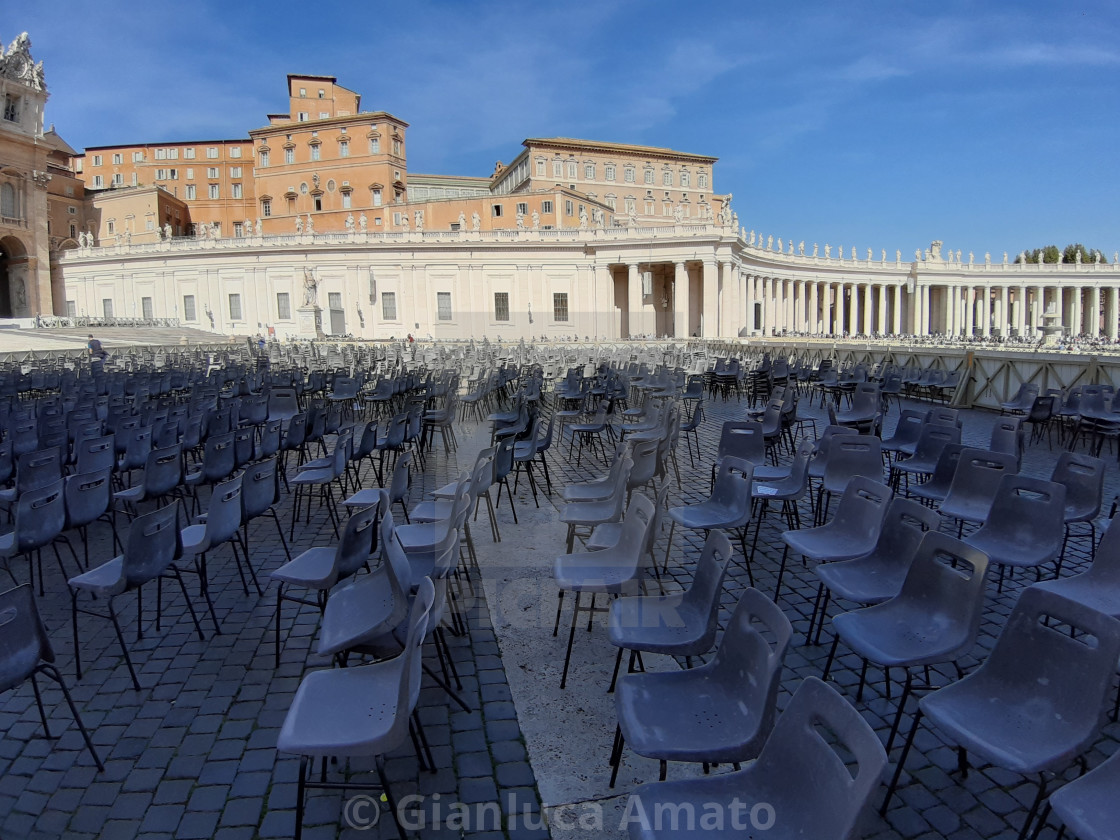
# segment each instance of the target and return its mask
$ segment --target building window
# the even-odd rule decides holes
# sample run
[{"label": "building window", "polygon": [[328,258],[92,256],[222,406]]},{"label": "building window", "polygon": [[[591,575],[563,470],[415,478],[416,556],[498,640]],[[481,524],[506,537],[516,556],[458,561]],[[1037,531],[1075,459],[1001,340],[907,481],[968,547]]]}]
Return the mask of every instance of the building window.
[{"label": "building window", "polygon": [[501,204],[493,204],[492,207],[492,217],[501,217],[503,212],[503,208]]},{"label": "building window", "polygon": [[76,301],[72,300],[67,300],[65,303],[67,317],[73,318],[77,317],[77,312]]},{"label": "building window", "polygon": [[690,186],[690,174],[686,171],[682,171],[680,174],[680,185],[682,188],[686,188]]},{"label": "building window", "polygon": [[569,162],[567,167],[568,177],[571,180],[576,180],[578,168],[576,162]]},{"label": "building window", "polygon": [[236,220],[233,224],[233,234],[235,238],[239,238],[243,237],[244,233],[244,223]]},{"label": "building window", "polygon": [[636,213],[636,200],[632,197],[628,197],[624,200],[625,202],[625,213],[632,214]]},{"label": "building window", "polygon": [[324,99],[325,97],[325,90],[323,89],[319,89],[318,92],[318,98],[320,99]]},{"label": "building window", "polygon": [[206,153],[207,159],[217,159],[219,156],[218,147],[208,147]]},{"label": "building window", "polygon": [[654,183],[654,173],[652,169],[644,169],[644,183],[648,185]]},{"label": "building window", "polygon": [[101,188],[104,186],[103,179],[102,175],[93,175],[93,187],[97,188]]},{"label": "building window", "polygon": [[382,292],[382,314],[383,320],[389,321],[393,321],[397,320],[397,309],[395,292]]},{"label": "building window", "polygon": [[553,213],[553,202],[550,200],[544,200],[541,204],[541,214],[549,214]]},{"label": "building window", "polygon": [[337,292],[328,292],[328,308],[334,310],[341,310],[343,307],[341,293]]},{"label": "building window", "polygon": [[587,180],[593,180],[595,177],[595,164],[584,164],[584,178]]},{"label": "building window", "polygon": [[132,162],[134,163],[143,162],[144,158],[144,153],[141,151],[134,151],[132,154]]},{"label": "building window", "polygon": [[220,199],[220,188],[218,184],[208,184],[208,195],[209,199]]},{"label": "building window", "polygon": [[196,185],[192,184],[187,184],[185,188],[185,196],[186,200],[192,200],[196,199],[197,195],[196,190]]},{"label": "building window", "polygon": [[[7,122],[19,123],[19,103],[20,101],[18,97],[7,93],[5,96],[3,118]],[[100,166],[100,163],[95,164]]]},{"label": "building window", "polygon": [[563,166],[562,162],[558,160],[554,160],[552,169],[554,177],[559,178],[563,177]]},{"label": "building window", "polygon": [[262,199],[260,203],[261,209],[261,215],[264,217],[271,217],[271,199]]},{"label": "building window", "polygon": [[[103,159],[101,155],[94,155],[93,158],[92,165],[96,167],[102,166]],[[157,150],[157,157],[159,157],[159,152],[164,150]]]},{"label": "building window", "polygon": [[339,144],[339,156],[342,158],[349,157],[349,143],[346,141],[341,141]]},{"label": "building window", "polygon": [[113,318],[114,314],[113,303],[112,299],[102,299],[103,318]]},{"label": "building window", "polygon": [[494,317],[496,321],[509,321],[509,294],[506,292],[494,292]]},{"label": "building window", "polygon": [[393,217],[393,224],[397,226],[401,225],[403,216],[400,212],[394,212]]},{"label": "building window", "polygon": [[565,200],[565,213],[568,217],[574,215],[574,205],[572,200]]},{"label": "building window", "polygon": [[401,156],[402,152],[402,142],[398,139],[394,138],[392,141],[392,145],[393,155],[397,156]]},{"label": "building window", "polygon": [[232,147],[228,149],[228,156],[235,159],[242,157],[242,149],[239,147]]},{"label": "building window", "polygon": [[115,234],[115,221],[111,219],[107,223],[107,233],[111,234]]},{"label": "building window", "polygon": [[11,184],[5,183],[0,186],[0,216],[7,218],[19,218],[18,206],[15,188]]},{"label": "building window", "polygon": [[124,182],[123,173],[117,173],[113,175],[112,182],[114,186],[123,186]]},{"label": "building window", "polygon": [[369,137],[369,154],[380,154],[380,141],[379,137]]},{"label": "building window", "polygon": [[528,207],[527,203],[518,203],[516,206],[516,213],[524,215],[528,214]]},{"label": "building window", "polygon": [[242,318],[241,295],[236,293],[229,294],[229,316],[232,321],[240,321]]},{"label": "building window", "polygon": [[189,166],[186,170],[186,180],[194,180],[194,169]]},{"label": "building window", "polygon": [[77,239],[77,230],[76,225],[72,224],[69,226],[70,234],[70,238]]},{"label": "building window", "polygon": [[237,199],[241,199],[243,196],[243,187],[241,183],[236,183],[231,186],[231,194],[232,198]]},{"label": "building window", "polygon": [[537,160],[536,163],[536,175],[539,177],[544,177],[546,174],[546,165],[544,160]]},{"label": "building window", "polygon": [[372,190],[372,206],[378,207],[382,206],[382,191],[376,188]]},{"label": "building window", "polygon": [[616,198],[613,196],[608,196],[605,200],[606,204],[611,211],[616,211]]},{"label": "building window", "polygon": [[269,167],[270,163],[270,153],[267,151],[260,151],[258,155],[258,163],[261,168],[265,168]]},{"label": "building window", "polygon": [[194,147],[186,147],[183,151],[183,155],[184,159],[195,159],[195,151]]},{"label": "building window", "polygon": [[207,178],[212,179],[219,179],[219,169],[216,167],[208,167],[207,172]]},{"label": "building window", "polygon": [[672,215],[672,206],[670,202],[666,201],[663,204],[663,216],[667,217]]},{"label": "building window", "polygon": [[177,169],[157,169],[156,174],[156,180],[177,180]]},{"label": "building window", "polygon": [[315,195],[313,198],[313,209],[316,211],[322,211],[323,207],[322,202],[322,195]]},{"label": "building window", "polygon": [[554,320],[558,322],[568,322],[568,293],[558,293],[553,294],[554,302]]},{"label": "building window", "polygon": [[141,304],[142,317],[146,320],[152,320],[154,317],[153,297],[142,297]]},{"label": "building window", "polygon": [[120,153],[114,153],[112,156],[112,161],[113,165],[121,165],[123,162],[123,155]]},{"label": "building window", "polygon": [[708,184],[707,174],[704,172],[700,172],[698,175],[698,189],[706,189]]},{"label": "building window", "polygon": [[671,170],[665,170],[663,173],[663,186],[673,186],[672,174]]},{"label": "building window", "polygon": [[304,88],[299,88],[299,97],[303,98],[306,97],[306,89]]},{"label": "building window", "polygon": [[606,164],[605,167],[605,179],[609,181],[615,181],[615,166],[612,164]]},{"label": "building window", "polygon": [[319,119],[328,119],[330,116],[329,112],[319,112]]},{"label": "building window", "polygon": [[286,292],[281,292],[277,294],[277,314],[278,320],[291,320],[290,294]]},{"label": "building window", "polygon": [[242,168],[239,166],[235,167],[230,167],[229,174],[231,178],[240,179],[242,176]]},{"label": "building window", "polygon": [[284,160],[285,164],[292,164],[295,162],[294,153],[294,148],[288,148],[284,150]]},{"label": "building window", "polygon": [[451,292],[437,292],[437,314],[438,320],[445,321],[452,320]]},{"label": "building window", "polygon": [[350,209],[352,206],[351,191],[346,191],[341,194],[342,200],[342,209]]},{"label": "building window", "polygon": [[321,159],[320,154],[320,146],[317,144],[310,147],[310,159],[313,161],[318,161]]},{"label": "building window", "polygon": [[624,173],[624,181],[627,183],[635,183],[635,169],[631,166],[626,166]]}]

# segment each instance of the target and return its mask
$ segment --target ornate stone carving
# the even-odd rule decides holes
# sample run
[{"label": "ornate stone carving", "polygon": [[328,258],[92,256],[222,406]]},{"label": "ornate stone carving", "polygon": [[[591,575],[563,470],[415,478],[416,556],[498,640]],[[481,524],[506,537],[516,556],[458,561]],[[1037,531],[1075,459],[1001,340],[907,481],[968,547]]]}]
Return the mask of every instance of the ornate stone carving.
[{"label": "ornate stone carving", "polygon": [[27,32],[22,32],[0,56],[0,77],[15,80],[27,85],[38,91],[46,91],[45,79],[42,62],[35,63],[30,53],[31,42]]}]

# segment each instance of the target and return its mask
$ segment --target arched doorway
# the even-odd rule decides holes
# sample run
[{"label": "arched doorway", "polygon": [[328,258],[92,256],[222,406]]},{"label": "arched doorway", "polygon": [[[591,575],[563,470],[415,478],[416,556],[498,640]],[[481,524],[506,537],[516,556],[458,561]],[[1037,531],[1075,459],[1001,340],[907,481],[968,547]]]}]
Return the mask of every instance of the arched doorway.
[{"label": "arched doorway", "polygon": [[27,282],[27,249],[17,237],[7,236],[0,239],[0,318],[25,317],[29,314]]}]

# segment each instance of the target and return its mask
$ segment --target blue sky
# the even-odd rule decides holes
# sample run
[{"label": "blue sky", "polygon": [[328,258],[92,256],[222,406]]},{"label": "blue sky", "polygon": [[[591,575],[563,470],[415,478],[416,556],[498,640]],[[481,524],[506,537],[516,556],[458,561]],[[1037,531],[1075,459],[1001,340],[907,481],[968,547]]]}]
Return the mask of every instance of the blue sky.
[{"label": "blue sky", "polygon": [[241,137],[286,105],[285,76],[289,71],[329,75],[362,94],[365,109],[390,111],[409,122],[409,170],[417,172],[489,176],[496,160],[512,160],[526,136],[563,136],[664,146],[718,156],[714,187],[732,194],[742,225],[782,239],[910,255],[934,239],[976,256],[1077,241],[1111,254],[1120,248],[1117,170],[1120,118],[1120,4],[1109,2],[820,2],[779,3],[604,0],[561,4],[510,2],[313,3],[282,0],[259,6],[195,0],[184,4],[105,2],[72,6],[15,0],[0,19],[0,35],[6,43],[27,29],[51,91],[47,118],[75,148],[130,142]]}]

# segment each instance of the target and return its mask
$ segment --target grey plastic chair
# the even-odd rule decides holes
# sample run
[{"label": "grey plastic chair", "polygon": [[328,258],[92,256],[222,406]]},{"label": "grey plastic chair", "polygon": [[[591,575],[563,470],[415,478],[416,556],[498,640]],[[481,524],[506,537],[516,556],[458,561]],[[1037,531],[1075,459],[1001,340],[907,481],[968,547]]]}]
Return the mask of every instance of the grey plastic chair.
[{"label": "grey plastic chair", "polygon": [[806,637],[807,644],[812,637],[815,624],[817,644],[831,598],[867,605],[880,603],[896,596],[901,589],[912,560],[925,533],[937,529],[940,523],[937,513],[913,501],[896,496],[890,500],[875,547],[869,554],[850,560],[825,563],[815,567],[814,572],[820,580],[817,596]]},{"label": "grey plastic chair", "polygon": [[930,476],[936,468],[943,450],[947,445],[960,443],[961,431],[957,426],[932,423],[927,422],[922,428],[911,457],[896,459],[891,466],[891,486],[897,490],[903,476],[908,489],[911,476]]},{"label": "grey plastic chair", "polygon": [[815,528],[785,531],[782,535],[784,546],[774,597],[776,602],[779,596],[790,550],[819,563],[853,559],[869,554],[876,545],[888,507],[893,495],[887,486],[862,476],[856,476],[850,480],[842,495],[832,520]]},{"label": "grey plastic chair", "polygon": [[[297,794],[295,840],[301,839],[306,792],[308,788],[337,789],[340,783],[319,781],[309,777],[309,757],[374,758],[380,784],[369,787],[383,791],[400,837],[407,836],[399,821],[396,804],[385,770],[384,756],[399,747],[408,735],[414,697],[418,697],[421,677],[421,650],[434,597],[434,588],[430,580],[422,583],[412,607],[403,652],[394,659],[362,666],[311,672],[302,680],[277,739],[277,751],[300,755]],[[349,790],[356,785],[352,779],[345,783]]]},{"label": "grey plastic chair", "polygon": [[697,565],[692,585],[685,592],[654,596],[639,596],[616,599],[611,605],[608,616],[608,636],[611,644],[619,648],[608,693],[614,691],[624,650],[630,652],[628,671],[632,672],[641,653],[658,653],[686,658],[686,662],[691,668],[691,658],[708,653],[715,641],[719,605],[724,577],[732,556],[732,549],[726,535],[712,530],[707,537]]},{"label": "grey plastic chair", "polygon": [[1017,466],[1021,465],[1023,453],[1025,446],[1025,431],[1021,417],[1004,417],[997,420],[992,431],[989,449],[996,452],[1002,452],[1015,455]]},{"label": "grey plastic chair", "polygon": [[0,594],[0,694],[30,679],[46,738],[52,738],[36,675],[42,674],[58,684],[87,747],[99,771],[105,769],[59,669],[55,665],[56,657],[37,607],[31,585],[25,584]]},{"label": "grey plastic chair", "polygon": [[616,447],[615,454],[607,474],[593,481],[568,484],[561,490],[562,501],[569,502],[599,501],[609,498],[615,491],[618,480],[618,473],[622,468],[625,459],[629,452],[630,444],[620,442]]},{"label": "grey plastic chair", "polygon": [[[610,762],[612,769],[610,787],[614,786],[626,743],[636,754],[661,761],[661,780],[665,778],[666,761],[737,763],[754,759],[772,730],[783,664],[793,629],[780,608],[753,587],[742,594],[731,616],[716,653],[708,663],[690,670],[627,674],[620,679],[615,703],[618,722]],[[646,633],[646,615],[631,615],[644,624],[632,632]],[[638,599],[621,599],[612,608],[612,622],[619,604]]]},{"label": "grey plastic chair", "polygon": [[1120,799],[1116,794],[1120,787],[1120,753],[1114,753],[1110,758],[1087,774],[1068,784],[1051,794],[1048,805],[1059,818],[1066,828],[1070,829],[1079,840],[1114,840],[1117,826],[1120,822]]},{"label": "grey plastic chair", "polygon": [[855,476],[864,476],[876,482],[883,482],[883,471],[881,441],[876,437],[869,435],[845,436],[834,439],[831,443],[818,497],[817,510],[818,524],[826,519],[832,496],[843,492],[851,478]]},{"label": "grey plastic chair", "polygon": [[[596,595],[636,595],[640,589],[645,565],[642,561],[645,538],[654,518],[654,504],[639,491],[632,496],[623,519],[623,530],[617,544],[613,548],[563,555],[554,562],[554,578],[559,589],[557,610],[553,636],[558,633],[565,592],[571,591],[576,594],[560,687],[565,689],[576,627],[581,612],[605,611],[606,607],[595,607]],[[581,605],[583,593],[591,594],[590,605]]]},{"label": "grey plastic chair", "polygon": [[[204,637],[182,577],[182,570],[177,564],[182,552],[177,506],[173,503],[138,517],[131,523],[124,552],[106,563],[69,580],[73,629],[76,673],[81,679],[80,646],[78,614],[107,618],[112,622],[135,688],[140,691],[140,684],[128,651],[114,605],[114,599],[134,589],[137,594],[137,642],[143,637],[143,603],[141,597],[142,585],[154,579],[159,587],[164,577],[173,577],[179,584],[200,640]],[[103,614],[88,607],[79,607],[78,598],[81,593],[106,601],[106,610]],[[162,598],[157,597],[156,630],[160,630]]]},{"label": "grey plastic chair", "polygon": [[1034,583],[1030,588],[1043,590],[1083,604],[1092,609],[1120,619],[1120,526],[1110,524],[1104,531],[1091,565],[1082,574]]},{"label": "grey plastic chair", "polygon": [[948,494],[962,452],[968,447],[958,443],[949,443],[942,448],[932,472],[928,480],[921,484],[907,487],[905,491],[907,496],[919,499],[922,503],[932,507],[932,503],[941,503]]},{"label": "grey plastic chair", "polygon": [[[633,819],[628,823],[631,840],[705,840],[751,836],[725,822],[723,830],[713,830],[699,822],[671,819],[687,803],[695,815],[715,806],[723,814],[732,814],[736,803],[767,803],[772,819],[758,821],[765,828],[756,835],[774,840],[842,840],[850,836],[887,763],[887,757],[873,730],[847,701],[822,682],[811,677],[801,683],[765,743],[756,761],[741,771],[704,778],[646,784],[637,788],[631,801],[634,812],[645,815],[647,820]],[[831,745],[834,737],[840,748]]]},{"label": "grey plastic chair", "polygon": [[868,662],[884,668],[889,689],[891,667],[902,667],[905,672],[905,683],[886,747],[890,751],[908,698],[915,689],[910,668],[956,661],[975,647],[984,606],[985,584],[989,561],[983,553],[943,533],[931,531],[923,535],[898,595],[882,603],[838,615],[833,618],[835,637],[821,678],[827,680],[841,640],[863,660],[856,702],[862,699]]},{"label": "grey plastic chair", "polygon": [[987,519],[1001,481],[1005,475],[1018,473],[1017,461],[1014,455],[974,449],[967,449],[962,452],[948,493],[938,509],[943,516],[958,521],[958,537],[963,536],[963,522],[982,523]]},{"label": "grey plastic chair", "polygon": [[711,496],[705,501],[692,505],[670,507],[667,511],[672,522],[666,552],[671,548],[674,531],[677,525],[687,529],[709,531],[718,529],[731,531],[740,541],[749,581],[753,586],[753,574],[745,543],[746,531],[751,515],[752,482],[755,464],[738,457],[728,455],[723,457],[718,464],[716,480]]},{"label": "grey plastic chair", "polygon": [[1088,525],[1090,540],[1090,555],[1096,544],[1096,533],[1095,520],[1100,516],[1103,499],[1103,488],[1105,473],[1105,462],[1098,458],[1080,453],[1062,451],[1049,480],[1062,484],[1066,488],[1065,519],[1065,536],[1062,549],[1063,557],[1073,524]]},{"label": "grey plastic chair", "polygon": [[569,502],[560,510],[559,521],[567,525],[566,551],[570,554],[574,547],[574,542],[578,527],[592,527],[611,522],[617,522],[621,518],[626,501],[626,485],[632,465],[632,461],[627,454],[623,459],[615,480],[615,487],[610,496],[598,501],[587,501]]},{"label": "grey plastic chair", "polygon": [[1005,569],[1034,567],[1040,575],[1040,565],[1058,560],[1062,549],[1064,532],[1065,487],[1060,484],[1019,475],[1004,475],[997,490],[994,501],[986,521],[980,528],[965,538],[965,542],[988,555],[992,562],[1000,566],[997,590],[1001,592]]},{"label": "grey plastic chair", "polygon": [[1024,775],[1039,775],[1038,791],[1019,836],[1025,838],[1047,790],[1047,771],[1060,770],[1081,754],[1098,738],[1104,705],[1120,653],[1120,621],[1050,592],[1033,587],[1025,588],[987,659],[966,677],[921,699],[880,813],[885,815],[922,718],[927,716],[947,744],[957,747],[960,769],[967,773],[967,750],[1005,770]]},{"label": "grey plastic chair", "polygon": [[[316,546],[303,551],[292,560],[271,573],[270,578],[277,582],[277,599],[275,619],[275,666],[280,667],[281,639],[281,615],[283,603],[287,601],[316,607],[323,612],[331,589],[335,584],[352,576],[366,564],[372,551],[378,511],[374,505],[354,512],[348,519],[339,542],[336,546]],[[285,588],[293,586],[312,591],[315,595],[315,600],[285,594]]]},{"label": "grey plastic chair", "polygon": [[815,441],[804,440],[799,444],[788,476],[780,479],[753,481],[751,489],[752,498],[756,506],[756,532],[751,548],[750,561],[753,563],[762,524],[772,502],[781,502],[781,512],[786,518],[786,523],[791,531],[801,528],[801,519],[798,503],[808,492],[809,478],[808,474],[810,462],[814,455],[816,448]]},{"label": "grey plastic chair", "polygon": [[896,454],[913,454],[920,434],[925,424],[926,412],[908,409],[902,411],[898,420],[891,438],[882,441],[882,450],[889,455]]}]

